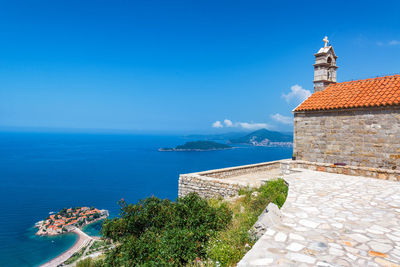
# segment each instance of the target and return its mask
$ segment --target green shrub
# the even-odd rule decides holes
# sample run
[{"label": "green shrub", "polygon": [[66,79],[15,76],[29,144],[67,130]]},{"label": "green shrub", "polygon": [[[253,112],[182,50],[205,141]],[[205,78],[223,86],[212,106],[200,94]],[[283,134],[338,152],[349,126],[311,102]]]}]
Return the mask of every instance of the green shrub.
[{"label": "green shrub", "polygon": [[77,261],[76,267],[91,267],[95,266],[93,264],[93,260],[91,258],[87,258],[83,260],[82,260],[78,262]]},{"label": "green shrub", "polygon": [[161,200],[155,197],[151,197],[134,204],[128,204],[124,201],[120,201],[121,211],[120,217],[105,221],[102,228],[103,236],[119,242],[118,246],[106,254],[106,264],[113,266],[132,266],[143,265],[182,266],[192,262],[197,258],[206,258],[206,245],[210,238],[214,237],[218,231],[225,229],[232,219],[232,212],[226,204],[211,205],[208,201],[193,193],[178,199],[175,203],[168,200]]},{"label": "green shrub", "polygon": [[[245,189],[241,191],[243,197],[231,205],[234,215],[232,222],[227,229],[220,231],[215,237],[210,240],[207,250],[208,257],[215,262],[217,262],[222,266],[231,266],[236,264],[244,255],[253,244],[254,240],[250,239],[248,232],[257,220],[259,216],[268,204],[268,203],[272,202],[281,207],[286,199],[288,188],[284,180],[282,179],[276,179],[268,182],[257,189]],[[258,194],[252,195],[253,192],[258,192]]]},{"label": "green shrub", "polygon": [[76,263],[75,267],[101,267],[105,266],[103,261],[101,260],[95,260],[89,257],[90,258],[87,258]]},{"label": "green shrub", "polygon": [[214,266],[217,262],[222,266],[231,266],[236,264],[252,246],[255,240],[249,238],[249,231],[269,202],[273,202],[281,208],[286,198],[288,189],[284,179],[278,179],[269,182],[257,189],[244,189],[240,192],[243,196],[236,201],[228,204],[221,199],[204,200],[196,194],[190,194],[173,202],[152,197],[140,201],[136,204],[128,204],[124,201],[119,202],[121,209],[120,217],[105,221],[102,228],[103,237],[116,241],[116,247],[106,252],[105,261],[96,263],[109,266],[198,266],[193,262],[200,259],[205,266]]},{"label": "green shrub", "polygon": [[276,179],[278,180],[273,180],[268,182],[264,185],[259,188],[258,190],[261,194],[257,197],[262,199],[266,199],[266,204],[270,203],[270,202],[274,203],[280,208],[282,207],[286,199],[288,192],[288,187],[286,183],[283,179]]},{"label": "green shrub", "polygon": [[248,187],[243,187],[239,189],[238,194],[239,196],[248,194],[250,192],[251,194],[252,190]]},{"label": "green shrub", "polygon": [[103,236],[117,241],[130,235],[138,237],[149,228],[153,227],[159,229],[165,228],[165,223],[171,221],[173,216],[172,211],[173,211],[172,207],[173,203],[168,200],[161,200],[155,197],[151,197],[144,200],[140,200],[137,204],[127,204],[123,199],[119,203],[121,210],[120,218],[115,218],[111,220],[106,219],[102,226],[102,230]]}]

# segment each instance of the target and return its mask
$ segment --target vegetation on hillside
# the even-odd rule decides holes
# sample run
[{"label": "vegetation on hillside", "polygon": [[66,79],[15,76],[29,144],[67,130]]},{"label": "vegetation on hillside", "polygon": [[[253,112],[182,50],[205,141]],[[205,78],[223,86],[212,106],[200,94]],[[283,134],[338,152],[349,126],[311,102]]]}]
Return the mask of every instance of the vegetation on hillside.
[{"label": "vegetation on hillside", "polygon": [[213,150],[228,149],[232,147],[230,146],[225,144],[219,143],[212,141],[190,141],[192,142],[187,142],[183,145],[179,145],[174,148],[163,148],[159,150],[164,151],[182,151],[189,150],[187,151],[194,150]]},{"label": "vegetation on hillside", "polygon": [[229,266],[236,264],[252,246],[255,241],[250,235],[249,231],[268,203],[272,202],[281,207],[285,201],[288,188],[283,179],[278,179],[267,183],[256,190],[244,190],[240,192],[242,196],[231,202],[227,202],[222,199],[216,199],[206,200],[193,193],[179,199],[175,202],[151,197],[140,201],[136,204],[128,204],[124,201],[120,201],[121,213],[119,218],[109,219],[104,222],[102,231],[105,238],[113,240],[115,247],[106,253],[105,259],[95,260],[89,259],[78,263],[77,267],[116,266],[180,266],[195,265],[200,262],[212,266],[216,265]]},{"label": "vegetation on hillside", "polygon": [[[218,262],[222,266],[232,266],[236,264],[254,244],[256,240],[249,233],[249,231],[255,223],[260,215],[269,203],[275,203],[280,209],[286,200],[288,191],[288,187],[283,179],[276,179],[278,180],[269,181],[258,189],[248,190],[241,190],[240,194],[244,196],[229,204],[229,206],[233,213],[233,219],[227,228],[217,233],[215,237],[211,238],[207,248],[207,256],[214,262]],[[212,203],[220,201],[221,200],[211,200]]]},{"label": "vegetation on hillside", "polygon": [[253,142],[261,142],[267,139],[272,142],[292,142],[293,140],[293,136],[288,134],[285,134],[280,132],[272,131],[265,129],[260,129],[244,136],[239,138],[229,139],[230,143],[235,144],[250,144]]},{"label": "vegetation on hillside", "polygon": [[136,266],[141,264],[170,266],[183,265],[192,261],[197,258],[206,258],[206,245],[209,239],[214,236],[216,232],[226,228],[232,218],[232,213],[226,204],[221,202],[219,206],[210,206],[206,200],[201,198],[196,194],[191,194],[172,202],[168,200],[161,200],[155,197],[151,197],[141,201],[134,205],[121,200],[121,217],[105,221],[102,231],[104,237],[121,243],[106,256],[106,264],[114,266]]},{"label": "vegetation on hillside", "polygon": [[231,139],[238,138],[243,136],[247,133],[243,132],[227,132],[229,133],[213,134],[196,134],[188,135],[184,136],[185,138],[201,140],[224,141]]},{"label": "vegetation on hillside", "polygon": [[89,257],[78,262],[75,266],[76,267],[103,267],[105,266],[104,261],[100,259],[96,260],[97,259],[91,259],[93,258]]},{"label": "vegetation on hillside", "polygon": [[[111,248],[111,244],[110,240],[92,240],[94,241],[85,246],[75,253],[68,259],[62,264],[67,265],[72,265],[77,262],[76,266],[104,266],[104,262],[101,260],[91,260],[91,257],[88,257],[88,255],[98,252],[104,252],[110,249]],[[80,259],[84,258],[84,260]]]}]

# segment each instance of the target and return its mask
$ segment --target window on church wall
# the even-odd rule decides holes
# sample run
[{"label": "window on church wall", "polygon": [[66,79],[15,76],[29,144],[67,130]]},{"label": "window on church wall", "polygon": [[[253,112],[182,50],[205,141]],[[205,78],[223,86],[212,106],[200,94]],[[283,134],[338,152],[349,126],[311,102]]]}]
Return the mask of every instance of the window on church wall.
[{"label": "window on church wall", "polygon": [[332,62],[332,58],[330,57],[328,57],[327,62],[329,64],[333,63]]}]

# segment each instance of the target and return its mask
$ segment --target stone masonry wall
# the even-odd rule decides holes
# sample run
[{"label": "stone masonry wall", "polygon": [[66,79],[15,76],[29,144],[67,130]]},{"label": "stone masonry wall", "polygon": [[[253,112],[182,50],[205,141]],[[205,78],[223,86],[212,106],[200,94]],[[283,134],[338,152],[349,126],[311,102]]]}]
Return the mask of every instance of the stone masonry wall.
[{"label": "stone masonry wall", "polygon": [[267,162],[255,164],[232,167],[220,169],[201,172],[197,173],[204,176],[222,179],[246,174],[251,173],[270,170],[273,169],[279,169],[280,167],[280,161],[269,161],[271,162]]},{"label": "stone masonry wall", "polygon": [[332,164],[337,163],[345,163],[348,165],[366,167],[381,168],[393,170],[400,170],[400,108],[374,108],[332,111],[318,112],[299,112],[295,113],[294,129],[294,152],[297,159],[306,161]]},{"label": "stone masonry wall", "polygon": [[392,170],[377,168],[366,167],[352,166],[339,166],[331,164],[323,163],[319,163],[297,160],[282,160],[281,163],[281,172],[284,174],[289,174],[300,169],[309,169],[309,170],[325,172],[341,174],[355,176],[360,176],[378,179],[396,181],[400,181],[400,170]]},{"label": "stone masonry wall", "polygon": [[179,190],[178,195],[181,197],[193,192],[197,193],[202,197],[209,198],[224,197],[230,197],[238,195],[239,190],[248,186],[246,183],[243,183],[226,179],[227,178],[257,172],[280,168],[280,161],[273,161],[256,164],[246,165],[234,167],[213,170],[188,174],[181,174],[179,178]]},{"label": "stone masonry wall", "polygon": [[211,178],[194,174],[182,174],[179,178],[179,189],[178,196],[181,197],[193,192],[197,193],[201,197],[205,198],[232,197],[238,195],[240,188],[247,187],[243,184],[230,182],[219,179]]},{"label": "stone masonry wall", "polygon": [[[258,172],[278,168],[283,175],[291,173],[300,169],[308,169],[312,170],[356,176],[361,176],[394,181],[400,181],[400,170],[393,170],[377,168],[354,166],[338,166],[327,163],[321,163],[298,160],[291,160],[286,159],[282,160],[257,164],[234,167],[187,174],[181,174],[179,178],[179,189],[178,196],[182,197],[192,192],[198,193],[202,197],[206,198],[231,197],[238,195],[239,190],[248,186],[247,183],[226,179],[238,175]],[[216,178],[212,176],[222,177],[224,178]]]}]

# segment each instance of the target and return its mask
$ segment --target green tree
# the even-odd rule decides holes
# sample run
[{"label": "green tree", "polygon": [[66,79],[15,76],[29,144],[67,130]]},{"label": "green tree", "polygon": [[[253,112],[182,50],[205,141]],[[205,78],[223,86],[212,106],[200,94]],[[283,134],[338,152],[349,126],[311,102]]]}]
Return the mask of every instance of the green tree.
[{"label": "green tree", "polygon": [[158,265],[169,266],[175,265],[183,266],[197,258],[206,258],[206,246],[209,239],[214,236],[217,231],[226,228],[232,218],[232,211],[224,204],[214,207],[196,194],[192,193],[173,202],[152,197],[140,201],[136,204],[128,204],[124,201],[120,201],[121,210],[120,217],[105,221],[102,228],[103,236],[119,242],[118,246],[106,255],[106,263],[112,266]]}]

